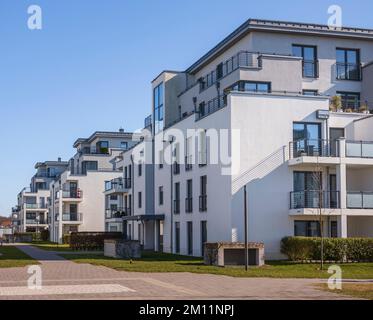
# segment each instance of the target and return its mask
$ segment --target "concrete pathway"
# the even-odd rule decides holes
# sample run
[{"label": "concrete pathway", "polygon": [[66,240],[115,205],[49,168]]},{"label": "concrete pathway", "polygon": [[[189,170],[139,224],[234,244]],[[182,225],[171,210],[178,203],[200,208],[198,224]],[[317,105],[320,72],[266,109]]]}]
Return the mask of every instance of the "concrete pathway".
[{"label": "concrete pathway", "polygon": [[17,245],[18,248],[39,261],[42,275],[42,289],[33,290],[26,287],[30,276],[28,267],[0,269],[0,299],[319,299],[323,300],[338,299],[345,299],[343,296],[319,290],[315,287],[319,280],[299,279],[232,278],[224,276],[183,273],[141,273],[118,271],[109,268],[84,264],[78,264],[64,259],[54,252],[46,251],[27,245]]}]

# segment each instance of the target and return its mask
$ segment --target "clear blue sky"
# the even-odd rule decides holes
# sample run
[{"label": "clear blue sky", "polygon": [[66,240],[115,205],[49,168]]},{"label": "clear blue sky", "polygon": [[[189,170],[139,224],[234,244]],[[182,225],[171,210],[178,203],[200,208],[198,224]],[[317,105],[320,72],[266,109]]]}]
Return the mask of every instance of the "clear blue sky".
[{"label": "clear blue sky", "polygon": [[[16,195],[29,181],[34,172],[33,166],[37,161],[52,160],[60,156],[68,160],[73,154],[72,144],[76,138],[89,136],[94,130],[116,130],[122,127],[126,130],[134,130],[142,126],[144,117],[150,113],[151,99],[150,81],[163,69],[183,70],[231,32],[248,18],[258,18],[320,23],[327,23],[327,7],[333,3],[343,6],[343,25],[373,28],[373,2],[369,0],[340,1],[336,0],[291,1],[217,0],[60,0],[0,0],[0,122],[1,147],[0,152],[0,214],[9,215],[11,207],[16,204]],[[43,10],[43,31],[30,31],[27,27],[27,7],[32,4],[40,5]]]}]

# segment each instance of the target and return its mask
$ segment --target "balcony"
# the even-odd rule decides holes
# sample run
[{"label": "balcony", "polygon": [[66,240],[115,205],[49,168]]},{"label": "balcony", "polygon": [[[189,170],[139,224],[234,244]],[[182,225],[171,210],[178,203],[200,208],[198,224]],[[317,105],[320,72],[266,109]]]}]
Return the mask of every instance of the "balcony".
[{"label": "balcony", "polygon": [[67,222],[79,222],[83,221],[83,217],[82,213],[63,213],[62,216],[62,221]]},{"label": "balcony", "polygon": [[193,211],[193,198],[186,198],[185,201],[185,212],[188,213],[192,213]]},{"label": "balcony", "polygon": [[342,63],[337,63],[336,66],[336,76],[337,80],[344,80],[361,81],[361,75],[362,73],[360,64]]},{"label": "balcony", "polygon": [[350,209],[373,209],[373,192],[348,192],[347,195],[347,208]]},{"label": "balcony", "polygon": [[290,209],[336,209],[340,208],[340,195],[339,191],[317,191],[319,190],[314,191],[299,191],[290,193]]},{"label": "balcony", "polygon": [[39,219],[41,220],[35,219],[26,219],[26,224],[29,225],[43,225],[47,224],[47,223],[45,219]]},{"label": "balcony", "polygon": [[128,212],[130,212],[128,208],[117,208],[115,209],[106,209],[105,211],[105,215],[106,219],[121,219],[121,218],[129,215]]},{"label": "balcony", "polygon": [[206,212],[207,210],[207,195],[202,195],[200,196],[199,197],[199,211],[202,212]]},{"label": "balcony", "polygon": [[321,139],[314,140],[310,139],[301,139],[303,140],[298,140],[290,143],[289,147],[290,153],[289,155],[290,159],[302,157],[339,157],[339,141],[333,141]]},{"label": "balcony", "polygon": [[130,190],[131,184],[131,179],[127,179],[119,178],[118,179],[114,179],[105,183],[105,193],[109,194],[118,193],[124,193],[128,191],[129,188]]},{"label": "balcony", "polygon": [[83,195],[82,190],[78,189],[74,190],[62,190],[62,198],[67,199],[82,199]]},{"label": "balcony", "polygon": [[193,169],[192,160],[192,156],[186,156],[185,159],[185,171],[191,171]]},{"label": "balcony", "polygon": [[25,208],[31,210],[46,209],[47,209],[47,204],[33,204],[25,203]]},{"label": "balcony", "polygon": [[227,105],[226,96],[227,95],[221,95],[211,100],[206,103],[201,103],[195,113],[196,115],[196,121],[200,120],[205,117],[223,108]]},{"label": "balcony", "polygon": [[174,204],[173,211],[174,214],[179,214],[180,212],[180,200],[176,199],[178,200],[174,200]]}]

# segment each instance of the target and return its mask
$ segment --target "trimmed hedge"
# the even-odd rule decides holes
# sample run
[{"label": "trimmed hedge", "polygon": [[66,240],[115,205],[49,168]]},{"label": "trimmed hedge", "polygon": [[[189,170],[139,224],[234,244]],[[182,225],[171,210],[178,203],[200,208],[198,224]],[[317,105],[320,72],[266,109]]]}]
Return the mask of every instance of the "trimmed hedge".
[{"label": "trimmed hedge", "polygon": [[104,241],[110,239],[121,239],[124,235],[120,232],[78,232],[70,234],[70,247],[74,250],[103,250],[104,246]]},{"label": "trimmed hedge", "polygon": [[[373,238],[324,238],[324,260],[329,261],[354,261],[358,262],[373,261]],[[281,252],[286,255],[292,261],[310,261],[321,260],[321,238],[289,237],[284,237],[281,242]]]}]

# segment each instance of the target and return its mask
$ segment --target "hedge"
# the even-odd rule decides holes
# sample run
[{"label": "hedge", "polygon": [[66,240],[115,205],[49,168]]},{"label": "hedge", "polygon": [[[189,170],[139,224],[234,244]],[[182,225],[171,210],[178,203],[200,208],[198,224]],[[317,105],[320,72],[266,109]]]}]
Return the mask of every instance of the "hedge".
[{"label": "hedge", "polygon": [[[324,238],[324,260],[329,261],[351,261],[360,262],[373,261],[373,238]],[[286,255],[292,261],[310,261],[321,260],[321,238],[290,237],[282,238],[281,245],[281,252]]]},{"label": "hedge", "polygon": [[104,240],[113,239],[119,239],[123,237],[123,234],[120,232],[75,232],[70,234],[70,247],[74,250],[103,250],[104,246]]}]

